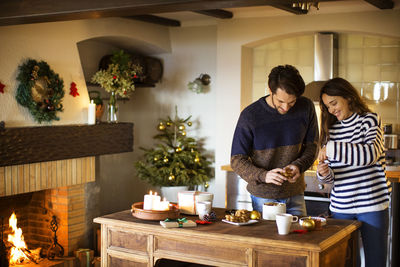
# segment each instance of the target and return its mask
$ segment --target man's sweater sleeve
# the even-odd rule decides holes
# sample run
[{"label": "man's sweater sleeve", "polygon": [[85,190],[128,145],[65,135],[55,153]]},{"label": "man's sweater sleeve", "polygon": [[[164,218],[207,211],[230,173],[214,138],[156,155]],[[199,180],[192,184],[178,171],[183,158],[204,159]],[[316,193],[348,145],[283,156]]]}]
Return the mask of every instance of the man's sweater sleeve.
[{"label": "man's sweater sleeve", "polygon": [[232,144],[231,157],[231,166],[234,172],[246,181],[257,181],[264,184],[267,170],[255,166],[251,161],[250,156],[253,146],[253,135],[251,129],[246,124],[242,116],[241,116],[236,127],[234,135]]}]

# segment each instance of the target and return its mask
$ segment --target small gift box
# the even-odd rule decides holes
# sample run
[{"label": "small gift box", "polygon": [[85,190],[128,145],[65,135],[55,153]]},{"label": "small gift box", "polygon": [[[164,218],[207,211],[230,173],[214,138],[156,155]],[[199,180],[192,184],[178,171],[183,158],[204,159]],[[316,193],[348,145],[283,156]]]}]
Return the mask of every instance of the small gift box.
[{"label": "small gift box", "polygon": [[160,225],[164,227],[165,228],[181,228],[192,227],[196,227],[197,225],[194,221],[190,220],[187,220],[186,218],[183,218],[174,220],[167,219],[163,221],[160,221]]},{"label": "small gift box", "polygon": [[78,266],[83,267],[89,267],[93,266],[92,263],[92,262],[94,258],[94,252],[93,250],[81,248],[75,251],[74,252],[75,256],[78,260],[79,263]]},{"label": "small gift box", "polygon": [[184,191],[182,192],[178,192],[178,202],[179,208],[181,213],[192,215],[198,215],[198,213],[196,209],[196,203],[199,202],[210,201],[212,206],[213,199],[213,195],[212,193],[196,191]]}]

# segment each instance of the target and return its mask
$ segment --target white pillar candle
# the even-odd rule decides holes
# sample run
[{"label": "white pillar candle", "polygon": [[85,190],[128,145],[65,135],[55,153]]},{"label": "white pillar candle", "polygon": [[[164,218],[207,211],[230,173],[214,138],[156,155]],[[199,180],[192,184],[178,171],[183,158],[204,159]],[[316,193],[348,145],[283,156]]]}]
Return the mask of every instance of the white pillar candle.
[{"label": "white pillar candle", "polygon": [[169,210],[169,200],[168,202],[164,196],[163,201],[160,202],[160,210]]},{"label": "white pillar candle", "polygon": [[156,191],[154,196],[153,194],[154,199],[153,197],[153,202],[152,209],[155,210],[160,210],[161,196],[157,195],[157,193]]},{"label": "white pillar candle", "polygon": [[148,195],[147,193],[144,197],[144,201],[143,208],[144,209],[150,210],[153,209],[153,205],[154,195],[153,196],[152,191],[150,191]]},{"label": "white pillar candle", "polygon": [[94,125],[96,121],[96,105],[93,101],[92,99],[90,104],[89,102],[88,111],[88,124],[90,125]]}]

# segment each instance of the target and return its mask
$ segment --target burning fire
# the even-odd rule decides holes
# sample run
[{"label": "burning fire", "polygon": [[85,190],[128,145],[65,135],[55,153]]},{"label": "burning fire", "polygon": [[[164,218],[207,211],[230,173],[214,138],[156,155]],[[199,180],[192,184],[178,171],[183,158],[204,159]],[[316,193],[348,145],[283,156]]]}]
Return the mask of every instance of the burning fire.
[{"label": "burning fire", "polygon": [[17,227],[17,219],[15,213],[14,213],[10,216],[9,221],[9,225],[12,230],[13,234],[9,234],[8,236],[8,240],[13,246],[11,247],[9,263],[12,264],[17,264],[29,259],[24,251],[28,250],[27,249],[26,243],[25,243],[23,234],[22,233],[22,229]]}]

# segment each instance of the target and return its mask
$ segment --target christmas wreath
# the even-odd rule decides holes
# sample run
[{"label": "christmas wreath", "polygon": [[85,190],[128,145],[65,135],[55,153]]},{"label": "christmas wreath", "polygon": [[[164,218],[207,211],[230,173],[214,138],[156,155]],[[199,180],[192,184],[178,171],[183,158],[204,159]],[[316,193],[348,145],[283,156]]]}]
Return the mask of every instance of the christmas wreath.
[{"label": "christmas wreath", "polygon": [[25,63],[19,66],[19,72],[17,79],[20,83],[17,89],[16,99],[19,104],[28,108],[35,120],[40,123],[43,121],[59,120],[56,114],[59,111],[63,111],[62,98],[64,97],[63,80],[52,70],[46,62],[42,61],[37,62],[36,60],[28,59]]}]

